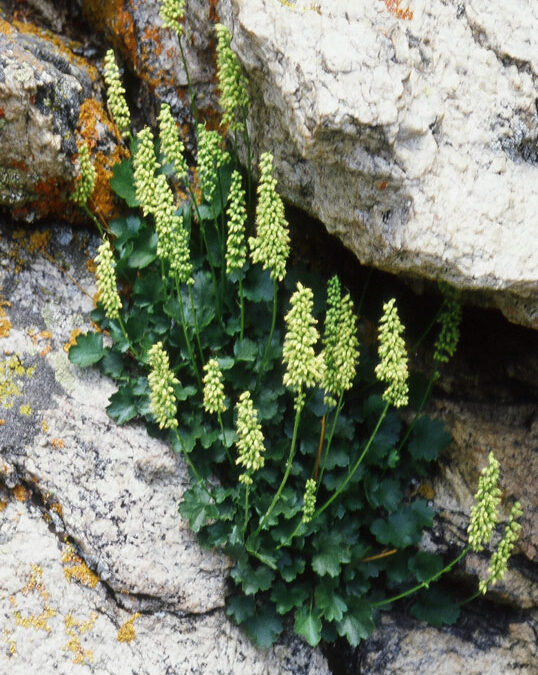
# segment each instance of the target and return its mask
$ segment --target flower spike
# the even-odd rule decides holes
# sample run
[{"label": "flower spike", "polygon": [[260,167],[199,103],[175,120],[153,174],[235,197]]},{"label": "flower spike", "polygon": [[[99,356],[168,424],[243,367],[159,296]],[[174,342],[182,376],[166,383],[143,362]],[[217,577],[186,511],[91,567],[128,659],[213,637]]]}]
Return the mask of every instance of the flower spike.
[{"label": "flower spike", "polygon": [[157,161],[154,146],[154,137],[149,127],[145,127],[137,135],[138,147],[133,160],[134,176],[136,198],[141,206],[144,216],[154,212],[156,204],[156,181],[155,174],[160,165]]},{"label": "flower spike", "polygon": [[185,15],[185,8],[186,0],[162,0],[160,14],[164,26],[173,30],[180,38],[183,32],[183,26],[182,22]]},{"label": "flower spike", "polygon": [[521,525],[516,519],[524,515],[519,502],[515,502],[512,507],[510,514],[508,525],[506,526],[504,536],[491,558],[488,573],[488,579],[479,581],[479,591],[484,595],[489,587],[499,580],[503,578],[507,570],[507,564],[519,535],[521,529]]},{"label": "flower spike", "polygon": [[241,184],[242,182],[241,174],[236,170],[234,170],[229,194],[227,214],[229,219],[226,255],[226,271],[229,274],[236,270],[241,270],[246,261],[245,223],[247,219],[247,215],[245,201],[245,194]]},{"label": "flower spike", "polygon": [[97,285],[99,292],[99,299],[104,307],[106,316],[110,319],[114,320],[119,318],[119,312],[122,306],[121,300],[117,290],[115,268],[114,258],[111,246],[107,238],[98,248],[98,253],[96,257],[97,267]]},{"label": "flower spike", "polygon": [[114,50],[109,49],[105,55],[104,64],[104,77],[107,88],[107,98],[110,111],[122,137],[128,136],[130,132],[130,113],[125,98],[125,90],[121,81],[119,70],[115,60]]},{"label": "flower spike", "polygon": [[404,327],[401,323],[395,303],[394,298],[383,305],[383,315],[380,321],[379,332],[379,346],[378,350],[380,361],[375,370],[376,375],[379,381],[389,384],[382,396],[386,402],[391,404],[395,407],[401,407],[408,404],[408,360],[404,341],[400,334],[404,332]]},{"label": "flower spike", "polygon": [[243,110],[249,106],[249,98],[246,90],[247,81],[242,72],[237,57],[231,48],[231,36],[227,27],[222,24],[216,24],[217,42],[217,73],[219,81],[220,95],[220,104],[223,111],[222,123],[229,126],[231,131],[241,131],[244,127],[244,123],[241,117]]},{"label": "flower spike", "polygon": [[223,414],[226,410],[224,390],[223,379],[222,373],[217,359],[211,359],[204,367],[205,375],[203,379],[204,389],[204,395],[203,406],[205,410],[211,414],[219,413]]},{"label": "flower spike", "polygon": [[460,298],[461,294],[459,290],[444,284],[439,284],[444,297],[444,302],[443,307],[438,319],[441,326],[439,336],[435,344],[434,360],[440,363],[446,363],[451,359],[455,352],[458,344],[460,333],[459,326],[461,321],[462,313]]},{"label": "flower spike", "polygon": [[242,393],[236,406],[237,410],[237,421],[236,426],[238,439],[236,443],[239,455],[236,461],[236,464],[244,467],[245,472],[239,476],[239,481],[246,485],[252,484],[251,474],[264,467],[265,460],[263,455],[265,450],[264,443],[264,437],[258,419],[258,414],[251,399],[250,392],[246,391]]},{"label": "flower spike", "polygon": [[84,143],[79,150],[78,159],[80,171],[80,175],[78,181],[72,194],[71,199],[80,206],[85,206],[94,189],[96,178],[96,171],[91,162],[88,145]]},{"label": "flower spike", "polygon": [[152,346],[148,353],[149,362],[151,371],[148,377],[148,381],[150,388],[150,411],[154,416],[158,424],[160,429],[174,429],[178,427],[178,422],[176,418],[177,412],[177,405],[173,387],[180,382],[170,370],[168,353],[163,349],[162,342],[158,342]]},{"label": "flower spike", "polygon": [[498,520],[498,508],[501,497],[501,491],[498,486],[499,478],[499,462],[491,452],[488,458],[488,465],[482,470],[477,491],[474,498],[474,504],[471,511],[470,523],[468,527],[468,542],[474,551],[480,552],[491,539],[494,528]]},{"label": "flower spike", "polygon": [[220,134],[216,131],[208,131],[204,124],[197,124],[198,148],[198,159],[197,161],[198,173],[203,195],[208,202],[212,200],[217,184],[218,169],[230,161],[230,157],[228,152],[221,148],[223,140]]},{"label": "flower spike", "polygon": [[176,123],[172,115],[170,105],[162,103],[159,116],[161,149],[164,156],[168,162],[174,165],[176,175],[179,180],[184,180],[188,174],[188,167],[184,155],[185,148],[179,137]]}]

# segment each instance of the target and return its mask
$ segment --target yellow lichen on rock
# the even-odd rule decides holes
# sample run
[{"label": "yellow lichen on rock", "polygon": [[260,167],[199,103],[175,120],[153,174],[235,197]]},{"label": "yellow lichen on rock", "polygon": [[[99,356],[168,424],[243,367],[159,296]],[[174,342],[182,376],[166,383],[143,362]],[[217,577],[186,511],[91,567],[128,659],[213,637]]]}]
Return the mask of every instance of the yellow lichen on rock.
[{"label": "yellow lichen on rock", "polygon": [[41,630],[48,633],[52,630],[48,622],[50,618],[56,615],[56,611],[49,606],[49,594],[45,586],[42,581],[43,569],[36,564],[32,564],[30,574],[27,583],[20,592],[25,597],[34,592],[38,594],[41,600],[43,607],[42,611],[38,614],[29,614],[24,616],[20,610],[15,611],[15,618],[17,625],[21,626],[28,629]]},{"label": "yellow lichen on rock", "polygon": [[136,633],[134,627],[134,621],[140,617],[140,613],[138,612],[131,616],[119,629],[117,635],[117,640],[120,642],[126,642],[128,643],[135,639],[136,639]]},{"label": "yellow lichen on rock", "polygon": [[62,555],[62,562],[65,566],[64,573],[66,579],[70,582],[74,579],[83,585],[92,588],[96,588],[99,578],[86,564],[80,557],[75,554],[73,547],[69,544],[67,544]]},{"label": "yellow lichen on rock", "polygon": [[70,639],[63,648],[66,651],[71,651],[73,655],[73,663],[81,665],[86,663],[93,664],[93,650],[83,648],[81,643],[80,636],[93,628],[97,619],[97,612],[90,612],[90,618],[84,622],[74,618],[71,611],[65,618],[65,632]]}]

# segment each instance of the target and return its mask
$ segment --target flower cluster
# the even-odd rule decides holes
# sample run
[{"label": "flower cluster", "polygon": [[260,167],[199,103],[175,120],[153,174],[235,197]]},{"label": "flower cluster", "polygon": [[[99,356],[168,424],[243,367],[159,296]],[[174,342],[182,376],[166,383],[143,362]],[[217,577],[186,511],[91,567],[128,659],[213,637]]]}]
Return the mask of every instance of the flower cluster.
[{"label": "flower cluster", "polygon": [[325,403],[332,406],[336,405],[336,399],[345,391],[349,390],[352,386],[359,357],[359,349],[356,331],[356,320],[353,310],[353,304],[348,293],[342,298],[339,278],[335,276],[329,280],[327,295],[327,309],[323,342],[324,346],[324,358],[326,367],[323,384],[325,392]]},{"label": "flower cluster", "polygon": [[176,213],[173,194],[164,175],[160,173],[155,180],[155,206],[154,213],[156,230],[158,235],[157,256],[169,264],[171,274],[181,283],[193,284],[192,273],[193,268],[190,256],[188,233],[184,225],[182,216]]},{"label": "flower cluster", "polygon": [[204,124],[197,124],[198,150],[198,158],[197,162],[198,174],[203,195],[208,202],[212,201],[218,178],[218,169],[230,161],[230,157],[228,152],[222,149],[222,138],[217,131],[208,131]]},{"label": "flower cluster", "polygon": [[380,321],[379,332],[379,344],[378,353],[381,361],[376,367],[375,371],[377,379],[388,384],[383,395],[383,399],[395,407],[401,407],[408,404],[408,360],[404,341],[400,334],[404,331],[404,327],[401,323],[395,303],[394,298],[383,305],[383,315]]},{"label": "flower cluster", "polygon": [[305,484],[305,488],[303,504],[303,511],[302,522],[306,524],[311,521],[315,512],[316,500],[316,481],[312,479],[308,479]]},{"label": "flower cluster", "polygon": [[444,302],[443,307],[438,319],[441,326],[440,333],[435,345],[434,360],[440,363],[446,363],[451,359],[455,352],[458,344],[460,333],[459,327],[461,320],[462,312],[460,300],[460,291],[445,284],[440,285],[444,298]]},{"label": "flower cluster", "polygon": [[163,348],[162,342],[158,342],[152,346],[148,352],[149,363],[151,369],[148,377],[148,381],[150,388],[150,411],[155,418],[158,424],[160,429],[172,429],[177,428],[178,424],[176,417],[177,413],[177,405],[173,387],[180,382],[170,370],[168,354]]},{"label": "flower cluster", "polygon": [[97,269],[96,275],[100,301],[104,307],[106,316],[110,319],[118,319],[122,304],[117,290],[115,268],[115,264],[112,249],[109,242],[106,238],[98,248],[98,252],[96,257]]},{"label": "flower cluster", "polygon": [[124,137],[130,133],[130,113],[125,98],[125,90],[121,81],[120,74],[115,59],[114,51],[110,48],[105,55],[104,64],[104,77],[107,88],[107,98],[110,111],[121,135]]},{"label": "flower cluster", "polygon": [[251,399],[250,392],[246,391],[242,393],[236,406],[237,410],[237,421],[236,426],[238,439],[236,443],[239,455],[236,461],[237,465],[244,467],[245,472],[239,476],[239,481],[246,485],[252,484],[251,474],[257,471],[263,467],[265,461],[263,455],[265,450],[264,443],[264,437],[258,419],[258,415]]},{"label": "flower cluster", "polygon": [[146,127],[137,134],[137,149],[133,161],[135,190],[136,198],[140,204],[144,216],[154,212],[156,201],[156,181],[155,174],[160,165],[157,160],[154,147],[154,137],[149,127]]},{"label": "flower cluster", "polygon": [[91,162],[88,145],[85,143],[80,147],[78,157],[80,174],[78,181],[72,194],[71,199],[80,206],[85,206],[94,189],[96,177],[96,171]]},{"label": "flower cluster", "polygon": [[204,367],[205,375],[203,379],[204,389],[203,407],[209,414],[222,413],[226,411],[223,378],[218,361],[212,358]]},{"label": "flower cluster", "polygon": [[256,238],[249,238],[252,259],[254,263],[260,262],[264,269],[270,269],[271,279],[281,281],[285,275],[285,270],[290,248],[290,242],[287,222],[285,218],[283,202],[276,191],[276,180],[273,176],[273,157],[271,153],[267,152],[261,155],[259,167],[260,171],[260,179],[257,191],[258,197],[256,212]]},{"label": "flower cluster", "polygon": [[324,373],[324,365],[323,354],[315,356],[314,345],[319,341],[319,334],[315,326],[317,322],[312,314],[313,308],[313,294],[311,289],[298,282],[297,287],[290,300],[291,308],[285,317],[287,328],[283,346],[283,361],[286,367],[286,371],[283,377],[283,384],[295,392],[296,397],[295,402],[296,409],[301,408],[304,403],[304,395],[303,388],[316,386],[322,381]]},{"label": "flower cluster", "polygon": [[247,81],[241,70],[237,57],[230,47],[231,36],[227,27],[222,24],[216,24],[217,42],[217,72],[220,90],[220,104],[223,111],[222,123],[230,126],[231,131],[238,131],[244,129],[244,123],[241,116],[249,104],[249,98],[246,90]]},{"label": "flower cluster", "polygon": [[498,486],[499,478],[499,463],[491,452],[488,458],[488,465],[482,470],[477,491],[474,498],[474,504],[472,508],[470,522],[468,528],[468,542],[474,551],[479,552],[483,550],[485,544],[490,541],[498,518],[498,508],[501,496],[501,491]]},{"label": "flower cluster", "polygon": [[228,233],[226,253],[226,267],[227,273],[242,269],[246,261],[245,223],[247,218],[245,199],[245,193],[242,187],[242,180],[241,175],[236,169],[232,174],[232,179],[228,201],[229,203],[227,210],[228,219]]},{"label": "flower cluster", "polygon": [[483,594],[485,594],[489,586],[494,584],[504,576],[507,570],[507,564],[519,535],[521,529],[521,525],[516,519],[524,515],[519,502],[515,502],[512,507],[510,514],[509,521],[505,529],[504,536],[491,558],[488,573],[488,579],[479,581],[479,591]]},{"label": "flower cluster", "polygon": [[159,135],[161,143],[161,150],[167,162],[173,164],[178,179],[182,180],[186,178],[188,174],[188,167],[184,155],[184,146],[179,137],[176,123],[172,115],[171,110],[169,105],[163,103],[160,108],[159,121]]},{"label": "flower cluster", "polygon": [[183,24],[180,22],[184,19],[185,13],[185,8],[186,0],[162,0],[160,14],[164,26],[171,29],[179,36],[180,38],[183,32]]}]

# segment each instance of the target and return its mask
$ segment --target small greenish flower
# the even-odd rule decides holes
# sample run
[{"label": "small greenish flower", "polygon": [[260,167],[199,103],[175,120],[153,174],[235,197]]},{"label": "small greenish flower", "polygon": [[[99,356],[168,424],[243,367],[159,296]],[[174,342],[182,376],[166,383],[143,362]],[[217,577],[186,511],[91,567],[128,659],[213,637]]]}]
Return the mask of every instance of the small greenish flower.
[{"label": "small greenish flower", "polygon": [[482,470],[477,491],[474,498],[474,504],[471,510],[471,516],[468,528],[468,542],[474,551],[480,552],[491,539],[494,528],[498,520],[498,508],[501,496],[501,491],[498,486],[499,478],[499,463],[491,452],[488,458],[488,465]]},{"label": "small greenish flower", "polygon": [[246,485],[252,484],[252,479],[251,475],[263,467],[265,462],[264,455],[265,450],[264,443],[264,438],[261,427],[258,421],[258,414],[251,399],[250,392],[246,391],[242,393],[236,406],[237,410],[237,420],[236,427],[238,440],[236,442],[238,453],[236,464],[243,467],[246,471],[238,477],[240,482]]},{"label": "small greenish flower", "polygon": [[325,391],[325,403],[332,406],[336,405],[336,401],[344,391],[349,390],[352,386],[359,357],[359,349],[356,331],[356,320],[353,310],[353,304],[348,293],[342,298],[340,283],[336,275],[329,280],[327,298],[327,309],[323,342],[325,348],[323,352],[326,366],[323,387]]},{"label": "small greenish flower", "polygon": [[185,8],[186,0],[162,0],[161,4],[160,15],[163,22],[164,26],[171,29],[179,36],[180,38],[183,32],[183,24],[180,22],[184,20],[185,12]]},{"label": "small greenish flower", "polygon": [[208,131],[204,124],[197,124],[198,150],[198,157],[197,161],[198,175],[203,194],[207,201],[211,202],[217,185],[218,175],[218,169],[230,161],[229,153],[222,148],[223,139],[217,131]]},{"label": "small greenish flower", "polygon": [[154,212],[156,204],[156,181],[155,174],[160,165],[157,160],[154,147],[154,138],[150,129],[146,127],[137,134],[137,149],[133,160],[134,176],[136,198],[141,206],[144,216]]},{"label": "small greenish flower", "polygon": [[94,189],[96,177],[96,171],[91,162],[88,145],[85,143],[80,147],[78,155],[79,167],[80,172],[79,179],[71,196],[71,199],[80,206],[85,206]]},{"label": "small greenish flower", "polygon": [[245,192],[242,187],[242,180],[241,175],[236,169],[232,174],[232,179],[228,201],[227,216],[228,214],[228,233],[226,255],[226,268],[228,275],[236,270],[241,270],[246,261],[245,225],[247,218]]},{"label": "small greenish flower", "polygon": [[172,115],[170,105],[163,103],[161,106],[159,115],[161,150],[167,162],[174,165],[176,175],[179,180],[184,180],[188,174],[188,167],[184,155],[185,148],[179,137],[176,123]]},{"label": "small greenish flower", "polygon": [[440,333],[435,345],[434,360],[440,363],[446,363],[451,359],[455,352],[458,344],[460,333],[459,327],[461,322],[462,312],[460,297],[460,291],[445,284],[439,284],[444,297],[444,303],[438,321],[441,326]]},{"label": "small greenish flower", "polygon": [[114,50],[109,49],[105,55],[104,64],[104,77],[107,88],[107,98],[110,111],[121,135],[124,137],[128,135],[130,131],[130,114],[125,97],[125,90],[121,81],[119,70],[115,60]]},{"label": "small greenish flower", "polygon": [[217,42],[217,73],[219,81],[220,95],[220,104],[223,111],[222,123],[229,124],[231,131],[241,131],[244,127],[242,116],[249,103],[249,98],[246,90],[247,81],[241,70],[237,57],[231,48],[231,36],[227,27],[222,24],[216,24]]},{"label": "small greenish flower", "polygon": [[150,411],[155,418],[158,424],[160,429],[172,429],[177,428],[178,422],[176,418],[177,412],[177,404],[173,386],[179,384],[179,380],[174,375],[170,368],[168,355],[163,348],[162,342],[158,342],[151,347],[148,353],[150,368],[150,372],[148,376],[148,381],[150,388]]},{"label": "small greenish flower", "polygon": [[305,486],[302,522],[306,524],[311,521],[315,512],[316,502],[316,481],[312,479],[307,479]]},{"label": "small greenish flower", "polygon": [[189,246],[189,236],[184,224],[182,215],[176,213],[173,194],[164,175],[160,173],[155,180],[155,201],[156,205],[154,211],[155,225],[158,237],[157,252],[158,257],[169,264],[171,274],[181,283],[194,284],[192,276],[193,266],[191,260]]},{"label": "small greenish flower", "polygon": [[315,326],[317,322],[312,314],[313,308],[313,294],[311,289],[298,282],[296,290],[290,300],[291,308],[285,317],[287,328],[283,346],[283,361],[286,367],[286,371],[283,377],[283,383],[295,393],[296,409],[301,408],[304,403],[303,387],[313,387],[321,383],[323,379],[325,366],[322,354],[315,356],[314,345],[319,341],[319,334]]},{"label": "small greenish flower", "polygon": [[276,181],[273,177],[273,157],[271,153],[267,152],[262,154],[260,161],[260,179],[257,191],[258,197],[258,202],[256,210],[256,237],[249,238],[252,259],[254,263],[260,262],[264,269],[269,269],[272,280],[282,281],[285,275],[285,270],[290,248],[290,241],[287,222],[284,213],[284,205],[276,190]]},{"label": "small greenish flower", "polygon": [[99,293],[99,299],[105,310],[106,316],[110,319],[118,319],[120,310],[122,305],[117,289],[114,258],[111,246],[106,238],[99,247],[96,258],[97,268],[97,285]]},{"label": "small greenish flower", "polygon": [[218,361],[212,358],[204,367],[205,375],[203,379],[204,389],[204,395],[203,406],[206,411],[211,414],[219,413],[223,414],[226,410],[224,390],[223,377]]},{"label": "small greenish flower", "polygon": [[380,321],[379,330],[379,346],[378,350],[380,361],[375,370],[378,380],[389,385],[383,394],[383,399],[395,407],[401,407],[408,404],[408,360],[404,341],[401,335],[405,329],[400,321],[394,298],[383,305],[383,315]]},{"label": "small greenish flower", "polygon": [[511,510],[508,524],[505,529],[504,536],[491,558],[488,573],[488,579],[479,581],[479,591],[483,594],[485,594],[489,586],[494,584],[499,580],[503,578],[507,570],[508,561],[511,555],[521,529],[521,525],[516,519],[524,515],[519,502],[515,502]]}]

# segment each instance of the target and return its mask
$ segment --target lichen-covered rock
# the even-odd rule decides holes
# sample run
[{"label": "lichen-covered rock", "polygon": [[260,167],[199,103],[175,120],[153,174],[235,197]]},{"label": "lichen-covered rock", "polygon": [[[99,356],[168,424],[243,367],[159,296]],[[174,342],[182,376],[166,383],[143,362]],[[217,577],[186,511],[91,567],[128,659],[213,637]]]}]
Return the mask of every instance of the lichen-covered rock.
[{"label": "lichen-covered rock", "polygon": [[104,411],[115,385],[93,369],[82,371],[67,360],[67,349],[77,330],[87,329],[96,281],[88,268],[98,242],[66,227],[53,232],[12,233],[4,225],[0,239],[0,307],[4,316],[0,336],[0,663],[0,673],[73,672],[73,662],[80,671],[116,675],[132,673],[191,673],[327,675],[328,669],[322,654],[289,635],[267,652],[259,651],[224,615],[228,558],[200,548],[186,522],[178,515],[178,505],[189,480],[186,465],[164,442],[150,437],[140,425],[117,426]]},{"label": "lichen-covered rock", "polygon": [[98,214],[110,217],[114,207],[108,182],[113,164],[121,158],[121,151],[117,143],[117,134],[103,106],[99,73],[86,59],[76,53],[81,47],[32,24],[15,21],[9,23],[0,16],[0,206],[9,208],[14,217],[28,221],[52,215],[80,221],[80,213],[69,201],[76,172],[75,161],[80,143],[88,143],[97,173],[96,187],[91,204]]}]

